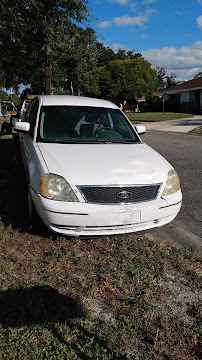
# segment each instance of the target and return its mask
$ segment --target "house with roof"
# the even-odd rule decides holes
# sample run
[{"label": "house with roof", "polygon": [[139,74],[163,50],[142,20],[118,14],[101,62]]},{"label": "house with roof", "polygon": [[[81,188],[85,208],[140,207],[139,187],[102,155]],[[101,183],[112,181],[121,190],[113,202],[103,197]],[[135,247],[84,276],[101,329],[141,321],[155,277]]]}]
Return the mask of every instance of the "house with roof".
[{"label": "house with roof", "polygon": [[178,102],[182,107],[185,110],[191,110],[194,112],[200,112],[202,109],[202,78],[196,78],[198,79],[193,79],[179,84],[163,90],[162,89],[161,94],[163,94],[163,100],[168,101]]}]

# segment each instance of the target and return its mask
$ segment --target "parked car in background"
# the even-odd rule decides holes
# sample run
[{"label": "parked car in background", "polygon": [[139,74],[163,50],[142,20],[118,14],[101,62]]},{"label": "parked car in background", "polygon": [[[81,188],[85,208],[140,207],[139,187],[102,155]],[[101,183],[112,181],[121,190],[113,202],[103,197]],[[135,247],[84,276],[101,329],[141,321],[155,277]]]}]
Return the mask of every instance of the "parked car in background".
[{"label": "parked car in background", "polygon": [[182,197],[178,175],[171,165],[158,153],[142,142],[139,135],[145,133],[145,127],[140,125],[134,128],[122,111],[115,105],[108,101],[98,99],[70,96],[53,96],[37,96],[31,103],[26,121],[15,123],[15,130],[19,132],[19,136],[22,156],[28,180],[28,205],[30,216],[36,211],[46,226],[54,232],[72,236],[91,236],[110,235],[145,231],[167,224],[175,218],[181,207]]}]

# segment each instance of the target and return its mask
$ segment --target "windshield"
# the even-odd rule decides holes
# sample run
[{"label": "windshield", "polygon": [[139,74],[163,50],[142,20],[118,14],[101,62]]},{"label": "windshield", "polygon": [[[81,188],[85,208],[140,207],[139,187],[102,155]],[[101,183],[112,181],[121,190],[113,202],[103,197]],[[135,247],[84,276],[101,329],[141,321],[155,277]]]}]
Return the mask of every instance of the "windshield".
[{"label": "windshield", "polygon": [[47,142],[76,143],[97,143],[101,142],[108,143],[128,143],[141,142],[130,124],[120,110],[116,109],[92,107],[72,106],[43,106],[41,109],[38,131],[38,141]]}]

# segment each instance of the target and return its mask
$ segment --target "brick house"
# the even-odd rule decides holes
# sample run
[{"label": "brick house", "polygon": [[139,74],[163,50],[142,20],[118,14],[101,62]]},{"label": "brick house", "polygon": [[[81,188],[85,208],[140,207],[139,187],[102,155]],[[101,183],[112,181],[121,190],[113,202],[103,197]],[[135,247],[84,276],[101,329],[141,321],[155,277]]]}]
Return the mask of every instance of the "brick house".
[{"label": "brick house", "polygon": [[166,89],[160,92],[163,94],[163,99],[166,101],[172,101],[176,103],[177,101],[185,110],[192,109],[194,113],[195,112],[200,112],[202,109],[202,78],[197,78],[199,79],[193,79],[185,82]]}]

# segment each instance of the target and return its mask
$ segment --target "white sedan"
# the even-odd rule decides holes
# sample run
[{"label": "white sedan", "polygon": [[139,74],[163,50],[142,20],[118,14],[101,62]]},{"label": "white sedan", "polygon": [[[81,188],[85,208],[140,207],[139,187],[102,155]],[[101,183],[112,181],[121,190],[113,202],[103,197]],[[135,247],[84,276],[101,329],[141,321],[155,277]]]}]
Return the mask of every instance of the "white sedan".
[{"label": "white sedan", "polygon": [[55,232],[71,236],[90,236],[111,235],[144,231],[165,225],[174,219],[180,210],[182,199],[179,178],[176,172],[168,162],[154,150],[142,142],[139,135],[145,132],[145,126],[136,126],[135,129],[121,110],[111,102],[92,98],[69,96],[53,96],[37,96],[31,104],[29,114],[25,122],[17,122],[14,129],[19,132],[21,151],[28,181],[28,201],[30,216],[36,211],[46,226]]}]

